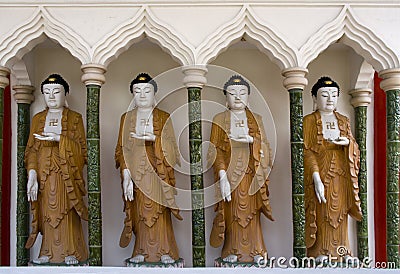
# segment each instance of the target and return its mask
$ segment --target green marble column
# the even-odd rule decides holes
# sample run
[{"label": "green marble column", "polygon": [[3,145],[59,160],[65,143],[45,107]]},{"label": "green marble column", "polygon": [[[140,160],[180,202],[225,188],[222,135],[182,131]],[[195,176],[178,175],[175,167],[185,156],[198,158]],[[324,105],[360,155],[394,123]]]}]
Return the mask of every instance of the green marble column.
[{"label": "green marble column", "polygon": [[24,248],[29,234],[29,203],[27,199],[27,172],[24,165],[24,155],[26,146],[28,139],[30,127],[30,104],[19,103],[18,106],[17,139],[17,259],[17,266],[26,266],[29,261],[29,250]]},{"label": "green marble column", "polygon": [[202,65],[183,66],[182,71],[185,76],[183,82],[188,90],[189,138],[190,167],[191,185],[192,219],[192,257],[193,267],[205,267],[206,259],[205,248],[206,244],[205,235],[204,195],[203,184],[202,151],[202,136],[201,113],[201,91],[206,83],[205,75],[207,72],[207,68]]},{"label": "green marble column", "polygon": [[388,262],[395,262],[396,268],[400,268],[400,259],[399,248],[400,242],[399,235],[400,231],[399,222],[399,177],[400,165],[399,167],[400,159],[400,89],[394,89],[386,91],[387,101],[387,202],[387,258]]},{"label": "green marble column", "polygon": [[371,101],[371,96],[372,90],[367,88],[360,88],[349,91],[351,98],[350,102],[354,108],[355,112],[355,136],[360,152],[360,163],[358,179],[359,187],[359,195],[361,202],[361,207],[363,219],[357,223],[357,251],[358,257],[361,261],[365,258],[369,257],[368,240],[368,210],[367,205],[368,201],[367,188],[368,184],[367,183],[367,108]]},{"label": "green marble column", "polygon": [[15,91],[14,98],[18,105],[17,128],[17,202],[17,217],[16,221],[17,233],[17,247],[16,266],[25,266],[29,263],[30,255],[29,250],[25,248],[25,245],[29,235],[29,203],[27,199],[27,171],[24,164],[24,157],[26,145],[29,137],[30,125],[30,105],[34,98],[32,94],[35,88],[31,86],[14,86],[13,88]]},{"label": "green marble column", "polygon": [[89,264],[92,266],[102,266],[102,224],[101,201],[100,163],[100,140],[99,113],[100,91],[101,86],[97,85],[87,85],[87,138],[88,160],[87,174],[88,192],[89,216],[88,231],[89,229]]},{"label": "green marble column", "polygon": [[367,197],[367,159],[366,155],[367,151],[366,145],[367,125],[367,106],[360,106],[355,108],[355,112],[356,128],[355,137],[360,149],[360,166],[358,178],[359,186],[359,195],[361,202],[361,207],[363,219],[359,222],[357,222],[357,240],[358,258],[361,260],[369,256],[368,247],[368,220]]},{"label": "green marble column", "polygon": [[193,88],[189,87],[188,90],[189,112],[189,138],[190,160],[191,186],[192,194],[191,192],[192,208],[192,238],[193,260],[193,267],[205,267],[205,226],[204,203],[202,159],[202,148],[201,103],[201,88]]},{"label": "green marble column", "polygon": [[100,161],[100,135],[99,114],[100,92],[101,87],[105,82],[105,78],[104,74],[107,70],[104,66],[97,64],[86,64],[81,66],[81,69],[83,73],[81,80],[85,84],[87,91],[87,136],[88,162],[87,173],[88,195],[88,206],[89,220],[88,224],[89,244],[89,265],[94,266],[102,266],[102,222],[101,199]]},{"label": "green marble column", "polygon": [[304,180],[303,145],[303,103],[302,94],[304,89],[308,82],[305,77],[309,71],[306,68],[294,67],[282,71],[282,75],[285,77],[283,84],[289,93],[290,103],[290,131],[291,153],[292,194],[292,206],[293,238],[293,256],[299,259],[301,259],[306,256],[305,233]]},{"label": "green marble column", "polygon": [[386,92],[387,112],[387,188],[386,192],[387,212],[387,222],[386,220],[387,238],[386,244],[387,250],[387,263],[395,263],[396,268],[400,268],[400,260],[399,247],[400,243],[399,210],[399,182],[400,160],[400,68],[394,68],[385,70],[379,72],[379,75],[382,79],[380,86]]},{"label": "green marble column", "polygon": [[291,159],[292,181],[292,190],[293,234],[293,256],[300,259],[306,256],[305,239],[305,218],[304,195],[304,182],[303,148],[303,126],[302,122],[303,116],[303,105],[302,94],[303,90],[299,89],[289,89],[290,99],[290,113],[291,143]]}]

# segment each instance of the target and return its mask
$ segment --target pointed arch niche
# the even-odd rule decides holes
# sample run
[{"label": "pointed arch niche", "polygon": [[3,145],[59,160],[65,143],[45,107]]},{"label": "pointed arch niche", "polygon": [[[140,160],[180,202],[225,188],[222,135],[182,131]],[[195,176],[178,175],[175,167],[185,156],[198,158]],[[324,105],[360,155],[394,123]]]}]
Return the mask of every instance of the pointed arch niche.
[{"label": "pointed arch niche", "polygon": [[[67,101],[70,108],[82,114],[84,121],[86,116],[86,99],[85,88],[80,80],[81,76],[81,70],[80,72],[81,63],[69,50],[61,46],[59,42],[50,38],[43,32],[36,36],[32,36],[33,41],[27,41],[26,47],[18,47],[18,58],[14,58],[9,60],[8,64],[12,65],[11,88],[16,85],[31,85],[35,87],[34,96],[35,99],[30,106],[30,117],[46,108],[40,89],[40,84],[46,77],[52,73],[58,73],[67,81],[70,87],[70,92],[67,97]],[[17,233],[13,232],[10,237],[11,257],[16,257],[16,253],[17,239]],[[41,236],[39,236],[35,244],[31,250],[32,258],[39,255],[41,240]],[[16,214],[18,205],[10,208],[15,211],[11,216],[12,231],[17,231]],[[21,200],[17,195],[17,184],[12,184],[11,197],[12,202]],[[16,123],[13,129],[12,142],[17,145],[17,128]],[[12,106],[16,114],[18,108],[16,103],[13,99]],[[85,237],[87,237],[87,222],[83,222]],[[27,121],[30,121],[28,116]],[[17,177],[21,175],[16,174]]]},{"label": "pointed arch niche", "polygon": [[[366,89],[371,88],[371,82],[373,79],[372,66],[367,62],[365,58],[358,53],[357,50],[339,40],[337,42],[330,45],[315,58],[308,66],[309,73],[308,76],[309,83],[304,91],[303,98],[303,107],[304,115],[310,114],[313,110],[313,104],[311,92],[312,87],[321,76],[328,76],[335,80],[339,85],[340,91],[337,108],[338,112],[345,115],[350,119],[353,134],[355,137],[356,127],[355,109],[351,104],[352,96],[348,93],[356,88],[361,88]],[[368,247],[369,257],[375,258],[374,245],[374,218],[373,213],[374,209],[373,196],[373,189],[374,181],[372,169],[374,160],[373,153],[374,148],[373,139],[367,139],[366,147],[367,149],[367,189],[368,193],[367,208],[368,215],[366,220],[368,228]],[[350,247],[353,254],[357,255],[358,251],[357,240],[357,222],[353,219],[349,217],[349,235]],[[367,116],[367,134],[373,137],[373,104],[369,106]]]},{"label": "pointed arch niche", "polygon": [[[108,65],[106,77],[106,83],[102,86],[100,103],[101,169],[103,217],[103,264],[109,266],[124,266],[122,258],[128,258],[133,254],[134,238],[126,248],[120,248],[117,241],[123,228],[125,215],[123,211],[123,204],[119,171],[115,167],[114,154],[118,136],[121,115],[128,110],[133,97],[129,89],[130,83],[140,72],[145,72],[154,78],[158,86],[158,90],[156,94],[157,107],[172,114],[177,109],[187,103],[187,90],[183,85],[183,76],[180,63],[156,43],[147,38],[143,37],[140,41],[133,44]],[[175,236],[181,257],[185,260],[185,265],[191,265],[192,259],[192,248],[190,244],[192,238],[190,229],[191,225],[191,211],[181,209],[182,221],[177,221],[173,216],[172,220],[174,228]],[[178,144],[182,154],[188,154],[188,135],[179,136],[181,124],[187,125],[187,108],[178,119],[173,118],[173,124]],[[176,183],[178,188],[190,189],[190,177],[175,171]],[[169,88],[174,85],[183,87],[177,90]],[[161,100],[161,96],[171,92],[166,98]],[[170,77],[168,75],[172,69]]]},{"label": "pointed arch niche", "polygon": [[[275,157],[274,167],[270,174],[271,183],[269,189],[273,215],[277,217],[273,223],[263,216],[261,218],[265,243],[269,256],[289,256],[292,252],[292,223],[290,218],[279,218],[279,216],[292,216],[291,203],[281,201],[291,201],[291,190],[290,163],[290,141],[289,98],[287,92],[282,84],[281,67],[282,63],[277,62],[275,58],[271,58],[272,53],[265,49],[263,44],[246,33],[242,32],[237,39],[231,40],[227,47],[220,51],[210,64],[217,67],[208,67],[209,71],[207,75],[208,82],[202,91],[202,100],[214,102],[217,106],[202,113],[203,119],[211,121],[215,114],[224,110],[226,98],[222,90],[224,83],[235,73],[242,75],[251,82],[251,88],[249,100],[251,110],[263,116],[263,123]],[[214,259],[220,256],[221,248],[217,249],[207,245],[206,249],[207,259],[206,265],[212,265]],[[206,234],[208,238],[215,214],[213,207],[208,207],[205,212],[206,216]],[[214,181],[212,169],[203,174],[205,187]],[[203,122],[203,140],[209,140],[211,124]],[[270,112],[266,110],[266,104],[268,105]]]}]

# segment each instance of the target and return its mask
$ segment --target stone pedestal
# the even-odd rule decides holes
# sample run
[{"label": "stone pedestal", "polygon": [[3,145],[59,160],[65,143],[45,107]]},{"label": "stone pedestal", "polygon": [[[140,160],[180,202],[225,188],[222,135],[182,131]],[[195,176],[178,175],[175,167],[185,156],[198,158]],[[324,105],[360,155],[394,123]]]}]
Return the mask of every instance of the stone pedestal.
[{"label": "stone pedestal", "polygon": [[152,262],[154,263],[149,262],[135,263],[129,261],[130,258],[129,258],[125,260],[125,265],[128,267],[135,267],[154,268],[184,268],[184,260],[181,258],[180,258],[173,263],[163,264],[165,263],[159,262]]}]

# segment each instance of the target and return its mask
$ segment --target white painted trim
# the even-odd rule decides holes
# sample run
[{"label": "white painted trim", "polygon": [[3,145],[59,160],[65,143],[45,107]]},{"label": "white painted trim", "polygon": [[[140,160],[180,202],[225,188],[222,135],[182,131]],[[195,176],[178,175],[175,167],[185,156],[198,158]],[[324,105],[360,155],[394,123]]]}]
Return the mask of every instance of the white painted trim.
[{"label": "white painted trim", "polygon": [[123,23],[111,33],[95,44],[93,51],[93,63],[101,64],[107,67],[109,63],[117,58],[120,54],[126,50],[133,44],[141,40],[147,36],[151,40],[157,43],[182,65],[186,65],[193,64],[194,60],[192,45],[182,37],[176,33],[172,27],[161,21],[160,21],[145,4],[137,13],[134,17]]},{"label": "white painted trim", "polygon": [[266,54],[274,63],[278,65],[281,70],[292,67],[296,67],[297,60],[296,53],[293,46],[291,46],[289,42],[284,40],[281,35],[271,28],[263,24],[252,11],[250,6],[245,4],[236,16],[228,22],[219,27],[216,31],[203,41],[196,50],[196,64],[207,64],[211,62],[222,52],[227,49],[230,45],[239,40],[244,36],[249,37],[250,42],[258,47],[260,51]]},{"label": "white painted trim", "polygon": [[13,29],[8,34],[4,36],[4,40],[0,41],[0,65],[7,66],[11,66],[20,59],[35,46],[45,40],[46,36],[58,42],[61,46],[65,48],[82,63],[87,63],[89,59],[89,52],[90,52],[88,43],[69,27],[56,19],[47,11],[45,7],[39,6],[30,18]]},{"label": "white painted trim", "polygon": [[332,21],[324,26],[312,36],[308,40],[300,49],[299,55],[301,58],[299,61],[299,66],[306,67],[321,53],[331,44],[337,41],[340,41],[354,49],[359,54],[362,56],[378,71],[383,69],[399,67],[400,62],[398,57],[390,48],[386,46],[386,43],[382,40],[373,32],[358,21],[349,5],[345,5],[338,16]]}]

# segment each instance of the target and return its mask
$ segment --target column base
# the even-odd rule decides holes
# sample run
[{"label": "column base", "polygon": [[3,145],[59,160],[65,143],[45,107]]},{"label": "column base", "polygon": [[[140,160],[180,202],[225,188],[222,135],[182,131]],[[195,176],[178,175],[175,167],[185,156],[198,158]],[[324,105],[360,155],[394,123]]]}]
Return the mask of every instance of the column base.
[{"label": "column base", "polygon": [[130,258],[129,258],[124,261],[127,268],[128,267],[135,267],[154,268],[184,268],[184,259],[182,258],[180,258],[173,263],[163,264],[165,263],[159,262],[148,262],[134,263],[129,261]]},{"label": "column base", "polygon": [[33,261],[29,261],[28,266],[33,267],[41,267],[56,266],[67,267],[72,266],[70,267],[79,266],[89,266],[89,264],[88,260],[80,262],[77,264],[71,264],[69,265],[64,262],[60,263],[41,263],[43,264],[34,263]]}]

